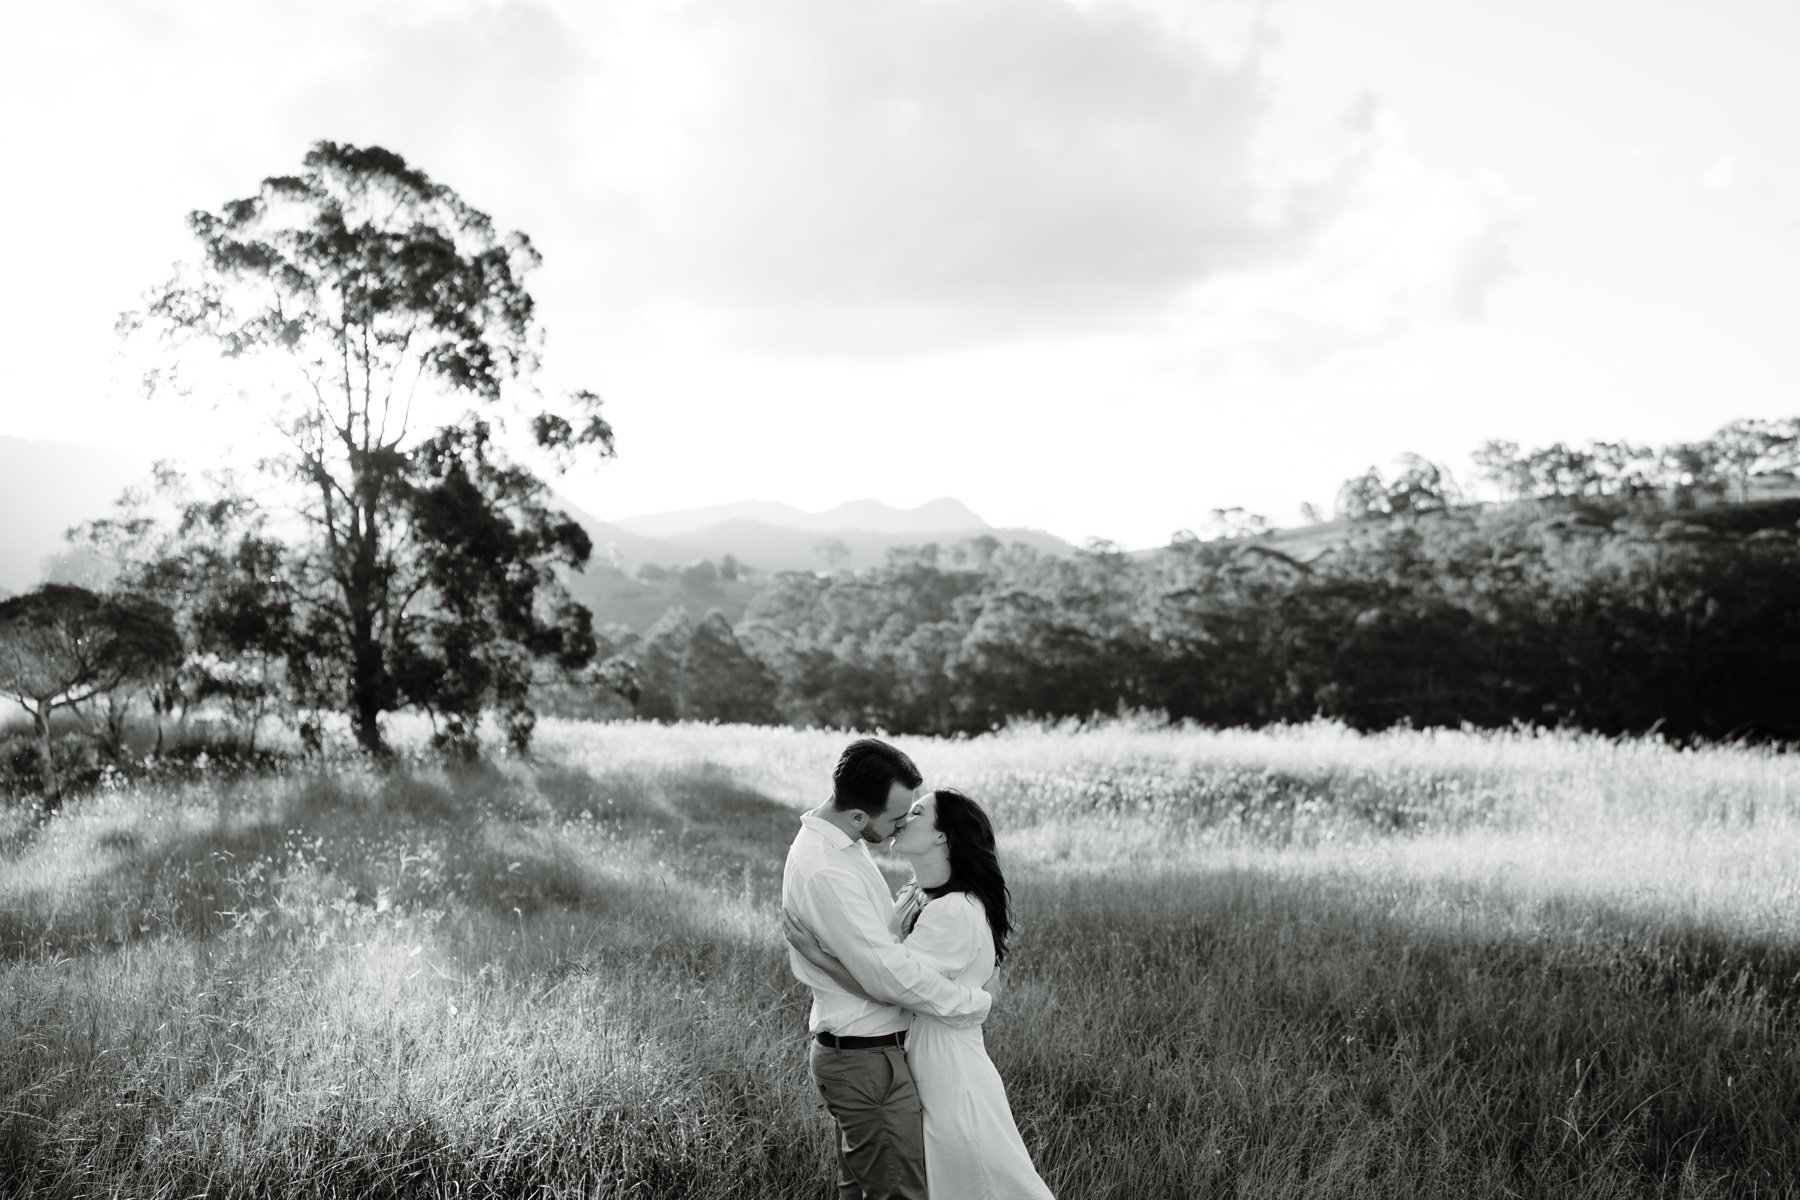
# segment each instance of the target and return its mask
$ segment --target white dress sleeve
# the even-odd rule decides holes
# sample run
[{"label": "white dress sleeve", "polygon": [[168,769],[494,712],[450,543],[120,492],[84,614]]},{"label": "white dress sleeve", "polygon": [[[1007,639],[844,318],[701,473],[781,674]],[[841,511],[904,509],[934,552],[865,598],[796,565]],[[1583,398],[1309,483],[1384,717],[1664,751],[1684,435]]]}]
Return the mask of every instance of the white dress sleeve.
[{"label": "white dress sleeve", "polygon": [[985,921],[985,912],[979,900],[965,892],[954,892],[925,904],[905,945],[923,964],[953,979],[972,966],[979,951],[978,922]]}]

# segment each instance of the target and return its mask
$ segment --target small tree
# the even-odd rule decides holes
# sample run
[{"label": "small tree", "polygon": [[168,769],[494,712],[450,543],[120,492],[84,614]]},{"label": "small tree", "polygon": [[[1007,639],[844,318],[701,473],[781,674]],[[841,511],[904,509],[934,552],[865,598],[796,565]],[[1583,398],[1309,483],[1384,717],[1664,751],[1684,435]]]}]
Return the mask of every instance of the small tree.
[{"label": "small tree", "polygon": [[694,626],[681,659],[681,718],[688,720],[762,724],[774,722],[774,682],[765,667],[743,649],[724,614],[713,608]]},{"label": "small tree", "polygon": [[1396,475],[1387,481],[1373,465],[1365,473],[1347,480],[1340,488],[1336,502],[1339,516],[1354,520],[1365,520],[1445,511],[1460,500],[1460,493],[1447,471],[1419,455],[1408,453],[1396,460]]},{"label": "small tree", "polygon": [[1460,500],[1460,491],[1445,469],[1417,454],[1407,454],[1398,459],[1396,476],[1385,487],[1387,510],[1397,514],[1416,514],[1445,511]]},{"label": "small tree", "polygon": [[685,680],[683,666],[694,631],[694,624],[685,607],[678,604],[670,607],[646,633],[636,652],[638,697],[637,704],[639,716],[660,721],[675,721],[682,716],[685,700]]},{"label": "small tree", "polygon": [[814,546],[813,552],[825,562],[828,571],[835,574],[841,571],[847,566],[851,553],[851,547],[841,539],[832,537],[822,540]]},{"label": "small tree", "polygon": [[1650,447],[1626,441],[1593,441],[1587,449],[1602,493],[1632,506],[1647,496],[1653,500],[1658,481],[1657,452]]},{"label": "small tree", "polygon": [[32,718],[38,741],[45,816],[60,807],[62,797],[54,762],[50,732],[51,715],[58,709],[72,707],[180,660],[183,647],[169,610],[160,604],[134,596],[103,597],[82,587],[52,584],[0,603],[0,693],[11,696]]},{"label": "small tree", "polygon": [[1516,441],[1491,439],[1482,443],[1471,456],[1479,477],[1493,484],[1499,492],[1501,499],[1524,499],[1531,495],[1533,486],[1530,468]]},{"label": "small tree", "polygon": [[1524,459],[1523,468],[1530,481],[1531,496],[1546,499],[1581,498],[1599,490],[1602,478],[1601,470],[1590,451],[1572,447],[1560,441],[1532,451]]},{"label": "small tree", "polygon": [[1720,447],[1712,441],[1670,444],[1662,449],[1659,466],[1661,476],[1672,494],[1675,508],[1692,508],[1700,498],[1722,498],[1726,488],[1726,476],[1722,465]]},{"label": "small tree", "polygon": [[287,701],[287,664],[296,649],[294,598],[287,545],[271,533],[267,509],[247,491],[240,476],[230,469],[201,472],[199,485],[168,461],[157,462],[149,486],[128,488],[115,502],[113,515],[76,526],[67,536],[79,553],[102,563],[115,589],[155,600],[171,609],[188,656],[145,681],[157,723],[157,752],[163,748],[165,716],[213,699],[224,702],[253,748],[260,718]]},{"label": "small tree", "polygon": [[1241,507],[1234,506],[1227,508],[1216,508],[1210,511],[1208,518],[1203,524],[1203,536],[1208,540],[1231,540],[1263,536],[1271,532],[1272,526],[1265,516],[1249,512]]},{"label": "small tree", "polygon": [[1748,502],[1751,478],[1761,473],[1791,468],[1797,432],[1792,421],[1773,421],[1753,419],[1741,419],[1725,424],[1708,439],[1716,449],[1716,469],[1735,484],[1739,502]]},{"label": "small tree", "polygon": [[1388,515],[1385,484],[1377,467],[1371,465],[1367,471],[1347,480],[1341,485],[1336,498],[1336,512],[1339,517],[1354,521],[1368,520]]}]

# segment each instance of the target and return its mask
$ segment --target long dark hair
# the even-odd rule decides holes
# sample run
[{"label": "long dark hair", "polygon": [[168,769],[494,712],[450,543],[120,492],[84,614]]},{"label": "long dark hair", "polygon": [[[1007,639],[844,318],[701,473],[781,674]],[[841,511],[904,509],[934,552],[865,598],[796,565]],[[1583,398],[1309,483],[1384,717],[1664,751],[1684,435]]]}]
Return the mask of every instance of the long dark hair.
[{"label": "long dark hair", "polygon": [[1010,894],[997,858],[995,839],[990,821],[982,809],[966,795],[952,788],[937,788],[933,793],[936,803],[936,829],[945,835],[951,878],[941,887],[925,889],[927,894],[935,898],[955,891],[966,891],[982,901],[992,931],[996,964],[1004,959],[1007,937],[1011,930],[1010,911]]}]

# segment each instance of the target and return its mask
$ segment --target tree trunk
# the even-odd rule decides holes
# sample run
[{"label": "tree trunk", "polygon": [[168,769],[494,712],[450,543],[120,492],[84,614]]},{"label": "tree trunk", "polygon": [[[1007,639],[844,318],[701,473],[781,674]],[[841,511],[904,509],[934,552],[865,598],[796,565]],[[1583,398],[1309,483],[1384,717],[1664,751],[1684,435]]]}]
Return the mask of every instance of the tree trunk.
[{"label": "tree trunk", "polygon": [[363,749],[375,755],[385,755],[378,718],[386,706],[386,678],[383,649],[376,627],[379,588],[377,555],[378,539],[376,508],[379,498],[379,482],[358,463],[356,491],[360,504],[351,516],[349,585],[345,597],[350,623],[352,660],[351,707],[356,739]]},{"label": "tree trunk", "polygon": [[131,700],[129,692],[121,700],[118,692],[108,693],[106,700],[105,723],[106,751],[114,760],[122,760],[126,753],[126,721]]},{"label": "tree trunk", "polygon": [[38,746],[43,797],[42,815],[48,817],[60,808],[62,800],[55,769],[50,729],[50,706],[45,702],[40,702],[39,707],[32,711],[35,730],[38,736]]},{"label": "tree trunk", "polygon": [[362,748],[374,754],[384,754],[386,749],[382,740],[379,719],[382,709],[382,688],[383,676],[380,648],[368,631],[358,629],[353,668],[351,704],[356,738]]}]

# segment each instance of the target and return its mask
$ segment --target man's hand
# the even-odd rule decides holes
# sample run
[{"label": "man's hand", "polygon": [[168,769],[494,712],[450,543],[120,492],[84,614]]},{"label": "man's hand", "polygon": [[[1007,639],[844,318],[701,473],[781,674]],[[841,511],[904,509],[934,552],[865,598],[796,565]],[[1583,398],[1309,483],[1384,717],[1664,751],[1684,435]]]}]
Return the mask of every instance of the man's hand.
[{"label": "man's hand", "polygon": [[992,1004],[987,1013],[979,1016],[970,1016],[942,1019],[943,1023],[952,1028],[969,1028],[982,1026],[993,1013],[1001,993],[1000,972],[997,968],[986,982],[981,985],[979,990],[987,993],[992,999]]}]

